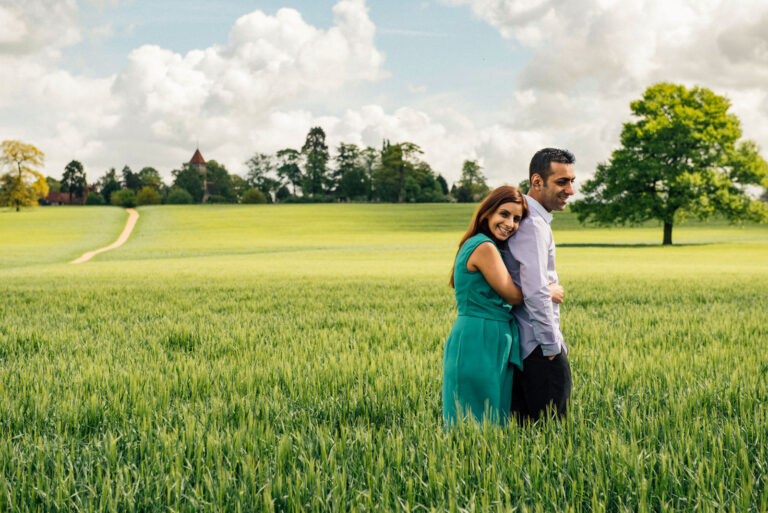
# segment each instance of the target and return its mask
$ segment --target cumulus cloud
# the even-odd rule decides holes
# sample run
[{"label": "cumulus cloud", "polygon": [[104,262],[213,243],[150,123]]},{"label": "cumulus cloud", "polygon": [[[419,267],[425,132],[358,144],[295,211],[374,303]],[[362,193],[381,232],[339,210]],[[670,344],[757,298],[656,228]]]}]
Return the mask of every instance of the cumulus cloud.
[{"label": "cumulus cloud", "polygon": [[508,107],[511,130],[546,129],[552,144],[572,146],[586,171],[591,174],[597,161],[606,159],[617,144],[621,123],[629,118],[629,102],[639,97],[647,86],[660,80],[707,87],[732,99],[734,112],[742,119],[745,136],[755,139],[768,152],[768,127],[764,122],[768,97],[765,86],[768,82],[768,4],[761,0],[689,2],[678,0],[444,0],[449,4],[469,6],[475,15],[497,29],[501,35],[530,50],[531,57],[518,79],[518,89]]},{"label": "cumulus cloud", "polygon": [[[531,55],[509,94],[509,101],[495,109],[499,122],[480,123],[472,107],[459,94],[411,86],[416,98],[410,106],[392,102],[387,109],[366,98],[348,104],[349,93],[360,83],[385,79],[384,55],[375,45],[376,30],[363,0],[339,0],[333,8],[334,22],[328,29],[312,26],[295,9],[281,9],[272,15],[256,10],[237,19],[223,43],[182,53],[155,45],[143,45],[130,52],[123,67],[112,76],[86,77],[65,70],[61,49],[87,39],[110,36],[111,26],[84,29],[79,25],[77,0],[6,0],[0,7],[0,68],[14,70],[13,79],[0,81],[0,138],[24,139],[47,152],[47,174],[57,175],[72,157],[84,161],[91,177],[99,177],[108,167],[153,165],[166,175],[188,158],[198,140],[205,156],[225,163],[232,172],[243,172],[243,162],[256,151],[270,153],[285,147],[300,147],[310,126],[323,126],[333,149],[340,141],[379,148],[383,138],[420,144],[426,160],[450,181],[457,180],[464,159],[478,159],[492,184],[515,183],[524,178],[531,154],[541,146],[565,146],[577,154],[581,181],[617,146],[621,123],[629,118],[629,101],[638,97],[648,84],[662,80],[702,85],[729,96],[746,134],[768,151],[768,90],[768,5],[761,0],[688,2],[679,0],[442,0],[455,5],[463,5]],[[106,10],[117,0],[87,0]]]},{"label": "cumulus cloud", "polygon": [[[326,30],[309,25],[295,9],[281,9],[271,16],[258,10],[240,17],[231,29],[227,43],[180,54],[152,44],[139,47],[128,55],[126,66],[117,75],[96,79],[75,75],[60,68],[55,60],[56,50],[80,40],[75,0],[56,3],[55,12],[44,13],[45,2],[14,2],[0,11],[0,22],[17,27],[15,33],[8,30],[0,47],[0,62],[17,70],[18,80],[0,85],[0,104],[4,116],[16,116],[15,105],[24,105],[27,123],[17,123],[20,134],[0,134],[6,137],[30,137],[45,147],[50,167],[62,167],[70,157],[91,158],[91,166],[104,167],[146,158],[137,165],[153,164],[161,168],[179,166],[180,160],[198,139],[210,149],[244,148],[251,152],[273,138],[272,126],[286,102],[298,100],[307,92],[330,92],[357,81],[372,81],[385,77],[384,56],[374,45],[375,26],[370,20],[364,0],[340,0],[333,8],[335,24]],[[70,21],[72,28],[68,36],[48,29],[57,17]],[[243,150],[229,152],[230,156],[245,159]]]},{"label": "cumulus cloud", "polygon": [[77,19],[77,5],[76,0],[63,0],[52,2],[44,0],[4,0],[4,5],[0,5],[0,54],[21,55],[26,55],[43,50],[47,50],[56,53],[62,47],[74,44],[81,40],[81,35]]},{"label": "cumulus cloud", "polygon": [[171,123],[182,123],[193,118],[202,119],[222,113],[241,116],[260,116],[271,107],[310,90],[328,91],[354,80],[375,80],[384,76],[381,68],[383,56],[373,45],[374,27],[368,18],[363,1],[343,0],[334,7],[337,25],[324,32],[306,23],[299,12],[292,9],[281,9],[273,17],[258,11],[239,18],[230,33],[229,44],[190,52],[184,56],[156,46],[143,46],[130,53],[128,67],[117,77],[113,90],[130,107],[129,111],[142,116],[161,115]]},{"label": "cumulus cloud", "polygon": [[[334,5],[334,25],[324,31],[307,23],[296,9],[281,9],[272,16],[256,10],[236,20],[226,43],[181,54],[155,45],[139,46],[128,55],[125,67],[114,76],[92,79],[62,70],[52,58],[56,49],[75,41],[40,36],[42,43],[19,58],[0,55],[0,59],[18,70],[19,81],[0,84],[0,103],[4,116],[28,119],[20,133],[8,134],[0,126],[0,136],[27,139],[46,150],[49,174],[57,175],[69,159],[77,158],[85,163],[91,177],[97,177],[109,167],[154,165],[166,174],[186,160],[198,140],[205,156],[224,163],[234,172],[243,172],[243,162],[256,151],[270,153],[285,147],[300,147],[310,126],[324,126],[332,152],[341,141],[379,148],[383,139],[416,142],[425,151],[424,159],[451,181],[458,179],[463,159],[479,159],[492,183],[517,182],[525,172],[513,167],[514,158],[524,153],[525,142],[542,140],[540,126],[531,132],[496,125],[480,127],[458,109],[427,101],[422,109],[408,106],[388,110],[377,104],[354,105],[335,115],[298,107],[304,95],[343,94],[344,86],[360,81],[374,81],[385,77],[384,56],[374,45],[375,27],[362,0],[343,0]],[[66,16],[76,19],[77,5],[71,2]]]}]

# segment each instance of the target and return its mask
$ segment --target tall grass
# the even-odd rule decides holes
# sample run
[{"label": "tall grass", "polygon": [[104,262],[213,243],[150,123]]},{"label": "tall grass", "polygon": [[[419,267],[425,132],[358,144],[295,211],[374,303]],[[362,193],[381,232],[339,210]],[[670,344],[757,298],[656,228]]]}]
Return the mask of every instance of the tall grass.
[{"label": "tall grass", "polygon": [[[732,243],[732,233],[703,244],[669,248],[632,246],[631,232],[623,232],[620,247],[564,246],[558,250],[559,269],[567,290],[562,319],[575,381],[569,420],[521,428],[465,425],[446,432],[442,427],[440,388],[443,345],[456,313],[446,274],[468,216],[465,206],[424,206],[386,212],[383,206],[327,206],[350,214],[345,222],[322,218],[324,207],[292,208],[143,209],[135,240],[84,265],[44,264],[0,270],[6,300],[0,303],[0,511],[394,511],[767,511],[765,471],[768,465],[768,401],[765,307],[768,302],[768,235],[764,227],[741,228],[756,242]],[[281,235],[277,220],[310,233]]]}]

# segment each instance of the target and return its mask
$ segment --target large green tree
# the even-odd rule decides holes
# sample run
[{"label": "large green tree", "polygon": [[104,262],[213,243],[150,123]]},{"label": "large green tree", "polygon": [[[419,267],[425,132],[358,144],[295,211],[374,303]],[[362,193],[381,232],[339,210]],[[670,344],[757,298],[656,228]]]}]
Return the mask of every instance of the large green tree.
[{"label": "large green tree", "polygon": [[462,167],[462,173],[458,185],[456,193],[456,198],[458,202],[477,202],[487,195],[490,190],[482,173],[482,168],[476,160],[464,160]]},{"label": "large green tree", "polygon": [[250,186],[259,190],[264,194],[268,201],[272,201],[275,193],[280,188],[281,183],[278,179],[274,178],[275,170],[275,163],[271,155],[257,153],[246,162],[248,169],[246,179]]},{"label": "large green tree", "polygon": [[295,197],[297,193],[297,187],[301,187],[303,176],[300,167],[301,157],[301,153],[297,150],[290,148],[280,149],[276,154],[277,160],[277,166],[276,173],[280,179],[291,184],[292,188],[292,193]]},{"label": "large green tree", "polygon": [[367,199],[368,191],[369,187],[367,174],[365,168],[362,164],[362,155],[360,150],[357,145],[353,144],[341,143],[337,148],[337,152],[334,158],[336,166],[333,174],[333,178],[335,186],[334,192],[337,198],[343,200],[363,200]]},{"label": "large green tree", "polygon": [[237,195],[235,191],[231,176],[225,166],[219,163],[215,160],[210,160],[206,163],[207,179],[209,183],[209,194],[223,197],[228,203],[235,203],[237,200]]},{"label": "large green tree", "polygon": [[173,182],[173,187],[185,190],[191,195],[195,203],[201,203],[204,193],[204,182],[203,177],[199,171],[188,163],[185,163],[180,170],[172,170]]},{"label": "large green tree", "polygon": [[654,219],[663,222],[663,244],[672,244],[673,224],[690,214],[704,220],[717,212],[732,220],[765,221],[768,217],[767,204],[751,199],[747,189],[749,185],[765,183],[768,166],[753,141],[739,141],[742,134],[738,117],[728,112],[730,101],[705,88],[696,87],[689,89],[681,85],[661,83],[648,87],[641,99],[631,102],[630,107],[636,120],[625,123],[621,135],[621,147],[613,152],[609,162],[599,164],[595,176],[580,188],[584,198],[575,202],[572,207],[581,221],[590,220],[601,224],[624,223],[634,224]]},{"label": "large green tree", "polygon": [[69,202],[71,205],[73,194],[75,198],[83,200],[85,191],[87,187],[87,180],[83,165],[78,160],[71,160],[65,167],[62,177],[62,190],[69,193]]},{"label": "large green tree", "polygon": [[115,192],[121,190],[121,186],[117,176],[115,168],[111,168],[99,181],[100,187],[100,193],[107,204],[111,204],[111,195]]},{"label": "large green tree", "polygon": [[304,179],[302,185],[303,194],[306,196],[317,196],[322,195],[327,191],[329,179],[327,175],[327,163],[330,158],[324,130],[320,127],[312,127],[306,137],[305,142],[302,148],[302,153],[305,158],[305,166]]},{"label": "large green tree", "polygon": [[402,203],[406,198],[406,187],[413,191],[414,173],[419,161],[418,155],[423,153],[417,144],[407,142],[392,144],[385,140],[382,149],[380,162],[374,173],[374,192],[377,198],[383,201]]},{"label": "large green tree", "polygon": [[141,169],[137,174],[139,180],[142,188],[147,187],[147,186],[152,188],[156,191],[160,191],[163,185],[163,182],[158,171],[152,167],[148,166]]},{"label": "large green tree", "polygon": [[361,165],[365,171],[367,186],[366,199],[369,201],[373,200],[373,189],[374,173],[380,162],[381,154],[376,148],[369,146],[362,150],[361,151]]},{"label": "large green tree", "polygon": [[22,206],[35,206],[38,200],[44,198],[48,193],[48,185],[42,173],[36,169],[43,166],[44,154],[33,145],[13,140],[5,140],[0,145],[0,169],[7,169],[6,173],[0,177],[0,205],[10,205],[19,211]]},{"label": "large green tree", "polygon": [[49,187],[49,191],[52,192],[61,192],[62,188],[62,183],[58,180],[53,177],[49,176],[48,175],[45,179]]},{"label": "large green tree", "polygon": [[136,192],[141,189],[142,185],[141,179],[138,173],[133,172],[129,166],[126,164],[122,170],[122,183],[124,188]]},{"label": "large green tree", "polygon": [[443,174],[438,174],[436,178],[436,180],[440,186],[440,189],[443,195],[443,196],[447,196],[449,193],[449,188],[446,179],[441,175]]},{"label": "large green tree", "polygon": [[251,187],[246,180],[237,174],[231,174],[230,177],[235,194],[238,202],[242,199],[243,194]]},{"label": "large green tree", "polygon": [[406,179],[405,190],[405,202],[440,202],[445,201],[442,186],[430,165],[422,160],[414,165],[412,172]]}]

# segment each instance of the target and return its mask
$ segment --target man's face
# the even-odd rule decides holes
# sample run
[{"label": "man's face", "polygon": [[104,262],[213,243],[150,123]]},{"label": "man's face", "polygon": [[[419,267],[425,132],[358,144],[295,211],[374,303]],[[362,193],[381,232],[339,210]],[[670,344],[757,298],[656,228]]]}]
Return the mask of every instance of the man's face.
[{"label": "man's face", "polygon": [[551,167],[552,173],[545,183],[538,174],[533,177],[540,179],[539,197],[538,201],[549,211],[561,211],[565,208],[568,198],[574,194],[573,186],[572,185],[575,180],[575,173],[574,166],[571,164],[552,162]]}]

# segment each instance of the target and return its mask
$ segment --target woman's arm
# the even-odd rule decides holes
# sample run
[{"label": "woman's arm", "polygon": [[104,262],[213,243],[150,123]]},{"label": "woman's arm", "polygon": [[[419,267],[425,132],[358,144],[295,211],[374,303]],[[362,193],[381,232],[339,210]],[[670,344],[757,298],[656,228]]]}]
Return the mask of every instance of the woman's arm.
[{"label": "woman's arm", "polygon": [[477,246],[467,261],[467,270],[471,272],[481,272],[483,276],[489,284],[499,295],[503,300],[512,305],[519,305],[523,303],[523,297],[521,289],[516,286],[512,280],[506,268],[498,251],[492,242],[484,242]]}]

